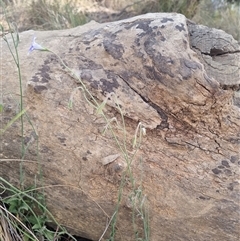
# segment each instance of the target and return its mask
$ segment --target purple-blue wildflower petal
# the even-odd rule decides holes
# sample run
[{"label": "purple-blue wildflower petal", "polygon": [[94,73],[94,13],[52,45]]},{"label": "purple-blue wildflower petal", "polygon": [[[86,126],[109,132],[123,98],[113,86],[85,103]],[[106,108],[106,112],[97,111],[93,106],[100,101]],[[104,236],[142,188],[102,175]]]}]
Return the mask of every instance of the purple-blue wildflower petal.
[{"label": "purple-blue wildflower petal", "polygon": [[31,45],[29,49],[28,54],[29,54],[34,50],[46,51],[48,50],[35,42],[36,38],[37,37],[34,37]]}]

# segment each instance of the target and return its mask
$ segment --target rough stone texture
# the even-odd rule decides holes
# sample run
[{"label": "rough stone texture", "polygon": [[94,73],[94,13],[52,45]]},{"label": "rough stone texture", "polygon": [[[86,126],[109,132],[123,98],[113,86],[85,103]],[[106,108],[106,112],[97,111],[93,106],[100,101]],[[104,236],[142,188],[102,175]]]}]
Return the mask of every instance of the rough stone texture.
[{"label": "rough stone texture", "polygon": [[[225,87],[229,86],[235,87],[235,89],[240,90],[240,80],[239,76],[240,60],[239,62],[240,54],[240,47],[236,40],[234,40],[232,36],[225,33],[221,30],[213,29],[204,26],[192,24],[188,22],[189,27],[190,39],[190,43],[193,49],[202,57],[201,59],[207,73],[217,79],[220,84]],[[224,34],[224,38],[220,37]]]},{"label": "rough stone texture", "polygon": [[[34,33],[37,37],[37,42],[57,53],[72,70],[72,74],[79,76],[99,101],[103,101],[108,97],[106,112],[109,118],[116,117],[121,124],[121,116],[117,110],[116,105],[120,106],[125,117],[126,133],[126,145],[129,155],[133,154],[132,141],[139,120],[147,129],[147,134],[137,155],[131,165],[137,186],[142,185],[149,211],[151,235],[151,240],[198,241],[239,241],[240,190],[239,185],[240,158],[239,154],[240,136],[239,108],[233,100],[235,89],[223,87],[227,85],[239,85],[239,44],[224,32],[189,23],[183,15],[159,13],[145,15],[107,24],[99,24],[95,22],[69,30],[41,32],[28,31],[20,34],[19,54],[21,61],[24,92],[24,104],[38,136],[39,158],[37,151],[37,137],[29,123],[25,122],[24,136],[25,144],[28,148],[24,162],[26,183],[32,182],[40,163],[42,168],[48,206],[59,222],[75,234],[98,240],[105,228],[106,222],[114,213],[120,181],[126,168],[125,161],[109,131],[102,135],[106,122],[86,101],[76,79],[70,76],[54,54],[46,52],[34,52],[27,56],[27,52]],[[4,77],[2,82],[4,107],[2,121],[5,125],[18,109],[19,90],[16,69],[5,43],[1,38],[2,51],[5,61],[1,63]],[[15,183],[19,181],[20,133],[19,123],[15,123],[2,137],[0,172],[2,176]],[[129,196],[132,191],[130,182],[127,178],[117,225],[117,240],[133,240],[132,207],[129,203]],[[124,141],[124,131],[115,125],[116,136]],[[73,96],[74,104],[72,111],[67,108],[70,96]],[[109,156],[115,160],[104,165]],[[141,220],[137,220],[141,234]],[[200,41],[207,41],[204,46]],[[222,79],[219,73],[225,74]],[[225,65],[221,71],[220,65]]]}]

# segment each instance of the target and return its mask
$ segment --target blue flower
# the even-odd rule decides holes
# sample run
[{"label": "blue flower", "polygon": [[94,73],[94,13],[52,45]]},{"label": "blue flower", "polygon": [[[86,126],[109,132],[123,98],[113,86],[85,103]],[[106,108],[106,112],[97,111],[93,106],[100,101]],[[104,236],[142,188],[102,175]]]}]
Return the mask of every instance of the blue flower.
[{"label": "blue flower", "polygon": [[34,37],[30,48],[29,49],[28,54],[29,54],[34,50],[45,51],[49,51],[49,50],[43,47],[37,43],[35,42],[36,38],[37,37]]}]

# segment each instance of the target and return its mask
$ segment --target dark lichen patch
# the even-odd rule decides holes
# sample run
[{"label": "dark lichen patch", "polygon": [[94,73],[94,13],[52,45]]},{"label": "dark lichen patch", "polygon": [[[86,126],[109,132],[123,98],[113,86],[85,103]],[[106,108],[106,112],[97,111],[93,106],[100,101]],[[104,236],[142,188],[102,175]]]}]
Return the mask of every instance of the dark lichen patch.
[{"label": "dark lichen patch", "polygon": [[33,82],[39,82],[39,80],[40,80],[38,76],[36,76],[36,75],[32,77],[31,80]]},{"label": "dark lichen patch", "polygon": [[82,80],[91,81],[93,77],[92,76],[91,72],[88,70],[83,70],[80,76]]},{"label": "dark lichen patch", "polygon": [[233,191],[236,186],[240,184],[237,182],[232,182],[232,184],[231,182],[227,188],[231,191]]},{"label": "dark lichen patch", "polygon": [[225,167],[221,165],[219,165],[218,168],[220,169],[224,169]]},{"label": "dark lichen patch", "polygon": [[27,145],[31,140],[31,136],[28,136],[24,137],[24,145]]},{"label": "dark lichen patch", "polygon": [[201,71],[202,67],[198,62],[197,64],[197,62],[186,59],[184,59],[184,63],[186,67],[193,69],[200,69]]},{"label": "dark lichen patch", "polygon": [[44,65],[48,65],[54,60],[56,59],[54,57],[56,56],[52,55],[48,57],[48,58],[44,60]]},{"label": "dark lichen patch", "polygon": [[143,32],[137,35],[141,38],[142,38],[147,35],[147,37],[150,33],[152,38],[156,37],[157,34],[154,32],[149,33]]},{"label": "dark lichen patch", "polygon": [[50,77],[48,73],[44,73],[43,75],[42,73],[42,77],[41,82],[44,83],[48,83],[50,79]]},{"label": "dark lichen patch", "polygon": [[153,62],[159,72],[166,74],[173,78],[174,76],[174,75],[171,70],[170,65],[173,65],[174,63],[174,62],[170,57],[166,56],[164,56],[160,53],[155,52],[155,53],[152,57]]},{"label": "dark lichen patch", "polygon": [[58,138],[62,144],[63,143],[67,140],[66,139],[65,137],[58,137]]},{"label": "dark lichen patch", "polygon": [[169,21],[172,22],[173,22],[175,21],[171,18],[163,18],[161,21],[161,23],[165,23]]},{"label": "dark lichen patch", "polygon": [[225,168],[224,173],[229,176],[232,175],[232,171],[228,169],[226,169]]},{"label": "dark lichen patch", "polygon": [[160,40],[164,42],[165,40],[166,42],[166,39],[159,30],[158,32],[157,30],[157,36],[160,36]]},{"label": "dark lichen patch", "polygon": [[153,80],[158,80],[156,81],[162,82],[163,80],[163,75],[162,77],[161,73],[157,72],[154,67],[150,66],[144,66],[144,68],[146,71],[146,77]]},{"label": "dark lichen patch", "polygon": [[217,168],[213,168],[215,169],[212,169],[212,172],[217,175],[221,173],[222,171]]},{"label": "dark lichen patch", "polygon": [[104,48],[107,53],[111,55],[114,59],[120,59],[122,56],[124,52],[124,48],[122,44],[114,44],[112,41],[108,40],[104,40],[103,43]]},{"label": "dark lichen patch", "polygon": [[147,33],[151,33],[153,31],[151,26],[150,25],[152,21],[153,20],[145,20],[143,21],[139,21],[137,25],[137,29],[141,29],[145,32]]},{"label": "dark lichen patch", "polygon": [[133,22],[129,23],[124,23],[125,26],[123,27],[127,30],[132,29],[134,26],[137,29],[141,29],[145,32],[147,32],[152,31],[152,27],[150,27],[150,25],[153,20],[145,20],[147,19],[143,20],[140,19]]},{"label": "dark lichen patch", "polygon": [[43,91],[48,89],[47,88],[46,86],[34,86],[34,89],[35,93],[39,94]]},{"label": "dark lichen patch", "polygon": [[99,64],[98,64],[95,62],[89,59],[86,59],[85,58],[81,59],[81,60],[83,64],[83,67],[81,64],[79,67],[80,71],[81,69],[94,70],[103,69],[103,66]]},{"label": "dark lichen patch", "polygon": [[82,157],[82,160],[87,161],[88,160],[87,157]]},{"label": "dark lichen patch", "polygon": [[227,140],[234,144],[240,144],[240,138],[230,138]]},{"label": "dark lichen patch", "polygon": [[237,156],[231,156],[230,160],[231,162],[232,163],[238,162],[236,161],[240,158]]},{"label": "dark lichen patch", "polygon": [[175,28],[181,32],[182,31],[186,31],[185,27],[183,23],[180,23],[180,25],[176,25]]},{"label": "dark lichen patch", "polygon": [[140,42],[140,38],[136,38],[134,41],[134,43],[137,45],[135,46],[140,46],[141,45]]},{"label": "dark lichen patch", "polygon": [[[46,64],[50,63],[50,60],[45,60],[43,65],[42,66],[38,71],[31,79],[32,82],[37,83],[48,83],[50,79],[49,71],[50,73],[50,67]],[[38,88],[36,89],[41,89],[39,88]],[[38,92],[37,90],[36,92]]]},{"label": "dark lichen patch", "polygon": [[204,200],[210,200],[210,197],[200,196],[199,195],[199,199]]},{"label": "dark lichen patch", "polygon": [[222,165],[228,168],[230,168],[230,166],[227,160],[222,160]]},{"label": "dark lichen patch", "polygon": [[[235,95],[233,99],[233,104],[239,108],[240,108],[240,98]],[[240,84],[239,87],[240,89]],[[239,90],[239,92],[240,92],[240,91]]]},{"label": "dark lichen patch", "polygon": [[91,88],[96,89],[100,88],[99,87],[99,81],[95,80],[92,80],[90,83]]},{"label": "dark lichen patch", "polygon": [[50,79],[49,73],[50,69],[51,68],[47,65],[43,65],[42,68],[39,69],[40,72],[39,73],[42,78],[41,82],[48,82]]},{"label": "dark lichen patch", "polygon": [[50,74],[49,76],[50,68],[47,64],[49,61],[50,60],[46,60],[42,66],[36,74],[32,79],[34,79],[34,82],[44,83],[48,83],[50,79]]},{"label": "dark lichen patch", "polygon": [[[89,46],[92,41],[88,41],[90,40],[86,41],[82,41],[83,44],[88,46],[88,44]],[[80,50],[79,46],[77,46],[76,49],[78,52]],[[78,48],[78,49],[77,50],[77,48]]]},{"label": "dark lichen patch", "polygon": [[53,152],[49,149],[50,148],[44,145],[42,145],[40,149],[40,152],[43,153],[49,153],[53,154]]},{"label": "dark lichen patch", "polygon": [[[117,34],[119,31],[115,32],[113,32],[105,31],[104,34],[104,39],[109,39],[111,41],[115,41],[118,35]],[[121,29],[120,31],[121,32]]]},{"label": "dark lichen patch", "polygon": [[175,75],[171,72],[171,68],[169,66],[174,64],[174,62],[170,57],[166,56],[163,55],[154,48],[156,43],[158,42],[157,38],[154,37],[150,35],[145,41],[144,44],[144,49],[145,51],[152,60],[153,64],[157,70],[161,73],[167,74],[168,75],[173,78],[174,76]]},{"label": "dark lichen patch", "polygon": [[190,78],[191,78],[192,74],[192,69],[201,69],[201,65],[197,63],[194,61],[189,60],[184,58],[181,58],[180,61],[180,65],[179,72],[183,79],[186,80]]},{"label": "dark lichen patch", "polygon": [[191,68],[187,67],[186,64],[185,59],[180,59],[180,65],[179,72],[183,79],[186,80],[190,78],[191,78],[192,74]]},{"label": "dark lichen patch", "polygon": [[115,92],[113,91],[119,87],[119,84],[117,80],[115,75],[114,74],[109,72],[108,74],[107,72],[107,78],[109,79],[103,79],[105,78],[100,79],[101,86],[101,90],[104,92],[108,93]]},{"label": "dark lichen patch", "polygon": [[128,30],[132,28],[132,27],[137,25],[136,21],[137,22],[140,20],[137,20],[131,23],[124,23],[120,24],[120,26],[124,26],[125,29]]}]

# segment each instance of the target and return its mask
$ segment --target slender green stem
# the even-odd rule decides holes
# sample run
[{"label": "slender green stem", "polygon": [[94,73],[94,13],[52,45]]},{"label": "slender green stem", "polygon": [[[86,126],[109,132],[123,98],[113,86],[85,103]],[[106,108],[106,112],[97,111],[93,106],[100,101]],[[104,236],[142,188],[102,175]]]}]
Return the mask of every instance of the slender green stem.
[{"label": "slender green stem", "polygon": [[[20,61],[18,51],[19,38],[19,34],[15,26],[15,32],[16,36],[14,36],[14,34],[11,30],[10,32],[11,38],[13,42],[13,46],[15,53],[13,52],[8,40],[7,40],[5,36],[5,40],[7,44],[11,54],[17,67],[18,73],[19,86],[20,100],[20,113],[23,113],[23,98],[22,79],[20,64]],[[23,161],[25,151],[24,148],[24,116],[22,115],[20,116],[21,128],[21,158]],[[23,165],[21,161],[20,166],[20,185],[23,185],[24,177],[23,169]],[[11,29],[10,22],[7,20],[8,25],[9,29]]]}]

